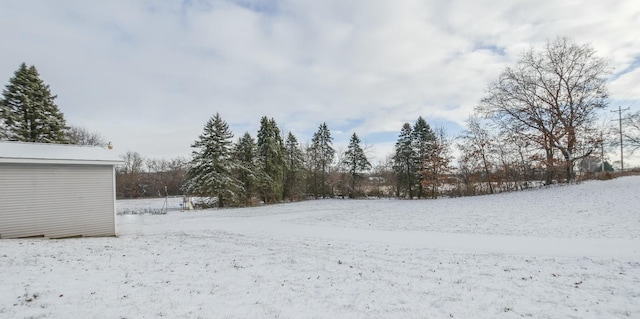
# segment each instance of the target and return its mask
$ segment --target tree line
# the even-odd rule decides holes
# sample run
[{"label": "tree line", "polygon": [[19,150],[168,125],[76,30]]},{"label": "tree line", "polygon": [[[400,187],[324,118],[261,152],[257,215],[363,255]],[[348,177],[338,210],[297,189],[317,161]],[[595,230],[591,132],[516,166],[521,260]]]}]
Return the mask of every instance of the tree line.
[{"label": "tree line", "polygon": [[[330,131],[326,123],[320,124],[309,144],[301,145],[295,135],[291,132],[283,134],[275,120],[266,116],[261,117],[259,129],[255,138],[247,131],[235,141],[227,123],[217,113],[206,122],[202,133],[192,145],[193,150],[183,189],[185,194],[207,198],[213,201],[210,205],[221,207],[231,205],[254,205],[259,202],[270,203],[299,200],[306,198],[320,198],[331,197],[340,192],[341,196],[357,197],[363,193],[360,187],[364,174],[371,166],[357,134],[353,133],[348,148],[342,155],[342,159],[334,166],[336,153]],[[333,178],[338,171],[340,179]]]},{"label": "tree line", "polygon": [[178,196],[183,194],[182,187],[184,183],[188,162],[186,159],[178,157],[173,159],[157,159],[145,158],[138,152],[129,151],[120,156],[124,163],[116,168],[116,197],[119,199],[127,199],[147,197],[155,197]]},{"label": "tree line", "polygon": [[[576,44],[571,38],[557,38],[548,41],[544,47],[525,50],[515,64],[504,69],[495,81],[491,82],[466,123],[464,134],[449,138],[443,128],[432,128],[423,117],[401,126],[393,153],[384,161],[372,166],[367,156],[367,148],[354,131],[345,152],[336,152],[328,123],[321,123],[310,141],[300,143],[292,132],[283,133],[273,118],[262,117],[256,136],[246,132],[236,139],[225,121],[217,113],[207,121],[200,136],[192,145],[192,153],[189,159],[178,158],[169,160],[145,159],[135,151],[122,155],[125,164],[116,169],[118,198],[128,198],[185,194],[212,199],[211,206],[241,206],[299,200],[308,198],[382,196],[405,198],[436,198],[440,196],[465,196],[517,190],[560,182],[570,183],[590,173],[612,169],[606,158],[609,148],[616,143],[618,134],[624,136],[623,142],[631,154],[640,147],[640,111],[625,117],[623,133],[601,124],[601,113],[610,103],[606,84],[612,72],[607,60],[598,56],[590,44]],[[64,143],[107,146],[102,136],[79,126],[68,125],[49,87],[40,78],[36,68],[22,63],[9,80],[0,99],[0,140],[51,143]]]}]

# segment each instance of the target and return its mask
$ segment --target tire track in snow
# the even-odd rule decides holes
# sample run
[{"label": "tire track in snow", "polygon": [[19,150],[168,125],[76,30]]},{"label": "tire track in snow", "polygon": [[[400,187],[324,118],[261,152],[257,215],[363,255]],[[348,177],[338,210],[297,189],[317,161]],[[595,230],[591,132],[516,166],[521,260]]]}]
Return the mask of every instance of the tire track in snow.
[{"label": "tire track in snow", "polygon": [[541,237],[526,237],[499,235],[469,234],[414,231],[391,231],[329,226],[295,224],[288,221],[291,215],[272,215],[267,216],[220,219],[208,226],[221,230],[246,235],[257,234],[284,237],[310,238],[361,242],[396,245],[408,247],[424,248],[517,255],[523,255],[557,257],[578,257],[623,258],[640,259],[640,239],[599,238],[563,238]]}]

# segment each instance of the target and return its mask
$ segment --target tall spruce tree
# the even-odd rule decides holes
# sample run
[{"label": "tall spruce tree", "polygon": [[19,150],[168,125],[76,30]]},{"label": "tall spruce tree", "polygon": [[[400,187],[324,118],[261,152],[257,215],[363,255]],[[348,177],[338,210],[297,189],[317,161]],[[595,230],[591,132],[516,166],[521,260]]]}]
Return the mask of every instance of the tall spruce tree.
[{"label": "tall spruce tree", "polygon": [[321,194],[323,198],[327,196],[327,184],[326,179],[328,174],[328,170],[335,156],[335,151],[332,146],[334,143],[327,125],[324,121],[319,127],[317,132],[313,135],[311,143],[311,151],[313,152],[314,166],[314,189],[315,197],[318,198]]},{"label": "tall spruce tree", "polygon": [[235,175],[243,187],[243,188],[239,195],[240,202],[247,206],[251,204],[251,200],[256,190],[259,173],[259,170],[257,164],[257,146],[253,137],[247,132],[246,132],[233,147],[233,159],[237,164],[235,170]]},{"label": "tall spruce tree", "polygon": [[3,96],[0,100],[0,139],[15,141],[49,143],[67,143],[66,130],[68,129],[63,114],[55,103],[56,96],[51,94],[49,86],[40,79],[39,74],[34,66],[27,67],[23,62],[3,90]]},{"label": "tall spruce tree", "polygon": [[285,175],[285,192],[284,196],[287,197],[292,201],[297,199],[302,194],[301,189],[301,183],[302,173],[304,169],[304,156],[299,144],[295,135],[289,132],[285,142],[285,166],[286,170]]},{"label": "tall spruce tree", "polygon": [[284,159],[284,143],[280,134],[280,131],[274,119],[268,119],[265,115],[261,120],[260,127],[257,137],[257,143],[259,164],[262,171],[260,182],[260,186],[261,194],[265,203],[277,202],[282,200],[284,179],[285,164]]},{"label": "tall spruce tree", "polygon": [[393,168],[397,177],[397,195],[403,192],[408,199],[413,199],[413,187],[415,183],[415,177],[418,170],[416,166],[416,155],[415,150],[413,147],[413,133],[411,125],[406,122],[403,126],[395,146],[395,153],[393,157]]},{"label": "tall spruce tree", "polygon": [[414,125],[412,134],[412,140],[416,161],[416,173],[417,189],[416,191],[418,198],[422,198],[425,192],[423,188],[423,183],[425,182],[427,165],[429,161],[433,156],[435,149],[436,138],[434,133],[429,125],[421,115]]},{"label": "tall spruce tree", "polygon": [[353,199],[356,195],[357,187],[362,177],[361,172],[364,171],[370,170],[372,166],[368,160],[366,155],[360,144],[360,140],[355,131],[351,137],[350,142],[344,156],[342,163],[349,175],[350,192],[349,197]]},{"label": "tall spruce tree", "polygon": [[237,200],[238,194],[242,189],[242,185],[232,173],[237,167],[231,156],[232,141],[233,135],[227,124],[217,112],[216,115],[210,118],[206,124],[203,133],[192,145],[194,149],[184,188],[186,194],[207,197],[217,197],[217,207],[224,207],[227,201],[233,201]]}]

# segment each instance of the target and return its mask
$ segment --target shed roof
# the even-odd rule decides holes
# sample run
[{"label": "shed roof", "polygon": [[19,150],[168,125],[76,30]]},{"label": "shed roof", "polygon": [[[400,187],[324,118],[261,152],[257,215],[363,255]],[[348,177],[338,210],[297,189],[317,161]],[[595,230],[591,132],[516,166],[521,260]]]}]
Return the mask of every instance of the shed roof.
[{"label": "shed roof", "polygon": [[51,164],[68,164],[101,165],[117,165],[124,162],[111,150],[95,146],[86,146],[63,144],[54,144],[32,143],[4,141],[0,141],[0,163],[28,163]]}]

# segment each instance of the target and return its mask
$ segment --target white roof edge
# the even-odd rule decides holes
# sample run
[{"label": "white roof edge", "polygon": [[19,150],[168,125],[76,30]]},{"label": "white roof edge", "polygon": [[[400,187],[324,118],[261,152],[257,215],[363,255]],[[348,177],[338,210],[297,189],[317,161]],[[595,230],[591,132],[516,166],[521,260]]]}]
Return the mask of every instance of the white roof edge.
[{"label": "white roof edge", "polygon": [[52,164],[117,165],[125,163],[113,150],[109,150],[98,146],[89,146],[65,144],[55,144],[33,143],[5,141],[0,141],[0,163],[29,163]]},{"label": "white roof edge", "polygon": [[94,165],[119,165],[124,163],[124,161],[120,161],[96,160],[74,160],[52,159],[26,158],[4,158],[0,157],[0,163],[30,164],[71,164]]}]

